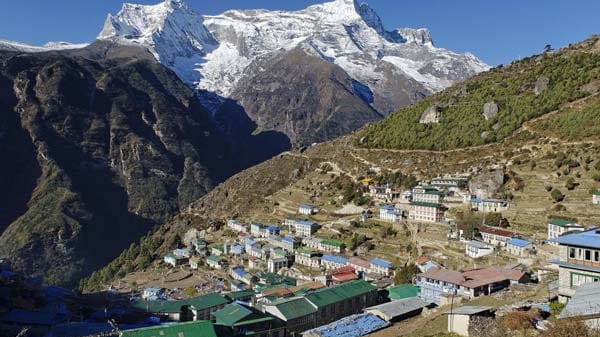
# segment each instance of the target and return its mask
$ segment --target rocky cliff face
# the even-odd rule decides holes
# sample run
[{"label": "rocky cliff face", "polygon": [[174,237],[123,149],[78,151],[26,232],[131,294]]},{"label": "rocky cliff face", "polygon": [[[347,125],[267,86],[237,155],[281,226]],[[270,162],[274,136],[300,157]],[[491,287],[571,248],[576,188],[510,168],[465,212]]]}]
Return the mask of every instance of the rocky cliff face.
[{"label": "rocky cliff face", "polygon": [[120,51],[103,46],[75,52],[27,54],[0,51],[0,152],[2,164],[0,168],[0,203],[6,211],[0,217],[0,254],[9,258],[16,269],[30,275],[46,276],[48,282],[72,286],[79,278],[104,265],[143,233],[209,191],[233,171],[227,146],[210,122],[210,117],[189,88],[178,79],[174,73],[155,62],[136,58],[91,60],[90,55],[131,55],[132,51]]}]

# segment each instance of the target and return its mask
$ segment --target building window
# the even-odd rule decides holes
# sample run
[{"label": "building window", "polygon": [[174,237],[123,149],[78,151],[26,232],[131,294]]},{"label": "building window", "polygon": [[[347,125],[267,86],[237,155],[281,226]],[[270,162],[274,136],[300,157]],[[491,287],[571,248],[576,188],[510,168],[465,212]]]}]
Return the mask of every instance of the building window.
[{"label": "building window", "polygon": [[569,248],[569,257],[574,259],[576,257],[575,248]]},{"label": "building window", "polygon": [[591,251],[589,250],[585,250],[585,255],[584,259],[587,261],[591,261]]}]

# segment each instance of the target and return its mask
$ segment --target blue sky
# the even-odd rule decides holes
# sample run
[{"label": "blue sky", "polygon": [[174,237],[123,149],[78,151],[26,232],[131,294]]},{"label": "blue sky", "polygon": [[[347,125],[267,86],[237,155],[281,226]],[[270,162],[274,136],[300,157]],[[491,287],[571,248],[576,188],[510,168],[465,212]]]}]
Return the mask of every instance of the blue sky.
[{"label": "blue sky", "polygon": [[[558,47],[584,39],[593,33],[600,33],[600,21],[597,16],[600,11],[600,1],[590,0],[504,0],[500,1],[470,0],[366,0],[379,13],[385,25],[389,30],[397,27],[430,28],[435,45],[459,52],[470,51],[491,65],[506,64],[515,59],[539,52],[546,43]],[[123,1],[118,0],[4,0],[0,6],[0,38],[35,44],[42,44],[48,41],[87,42],[93,40],[101,28],[107,13],[117,13]],[[311,0],[187,0],[188,4],[197,11],[204,14],[216,14],[231,8],[257,8],[295,10],[323,1]],[[161,0],[131,0],[130,2],[150,4]]]}]

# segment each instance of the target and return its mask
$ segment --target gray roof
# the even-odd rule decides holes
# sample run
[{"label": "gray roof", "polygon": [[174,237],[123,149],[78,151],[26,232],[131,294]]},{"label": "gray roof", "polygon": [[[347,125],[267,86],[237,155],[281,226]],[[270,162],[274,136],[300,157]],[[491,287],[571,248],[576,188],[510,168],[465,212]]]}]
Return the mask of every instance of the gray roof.
[{"label": "gray roof", "polygon": [[452,310],[451,312],[449,311],[445,314],[450,314],[469,315],[475,315],[492,309],[492,307],[486,306],[464,306]]},{"label": "gray roof", "polygon": [[375,310],[380,312],[391,319],[411,312],[428,306],[431,304],[418,297],[412,297],[414,298],[409,298],[390,302],[375,306],[364,309],[365,312],[369,312]]},{"label": "gray roof", "polygon": [[566,306],[558,317],[559,318],[564,318],[596,314],[600,313],[600,283],[589,283],[579,286],[576,290],[575,295],[571,298]]},{"label": "gray roof", "polygon": [[492,247],[482,242],[477,241],[473,240],[472,240],[465,243],[469,246],[471,246],[482,249],[491,249]]}]

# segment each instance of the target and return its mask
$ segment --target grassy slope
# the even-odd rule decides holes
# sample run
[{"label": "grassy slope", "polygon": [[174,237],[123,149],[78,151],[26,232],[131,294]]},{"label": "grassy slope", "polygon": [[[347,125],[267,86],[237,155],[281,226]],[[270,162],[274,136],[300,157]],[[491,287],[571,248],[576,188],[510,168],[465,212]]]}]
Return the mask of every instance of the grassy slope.
[{"label": "grassy slope", "polygon": [[[533,56],[513,63],[509,66],[496,68],[465,81],[407,108],[401,110],[382,121],[373,124],[358,132],[355,142],[366,148],[411,149],[427,149],[442,150],[460,148],[490,143],[508,137],[526,121],[557,109],[560,105],[580,98],[589,94],[583,87],[591,82],[600,79],[600,68],[599,37],[593,37],[581,43],[562,49],[555,53]],[[441,111],[440,124],[419,124],[420,116],[429,106],[437,106]],[[498,114],[487,121],[483,116],[483,105],[488,102],[495,102],[499,108]],[[549,80],[548,88],[537,94],[534,89],[536,82],[541,79]]]}]

